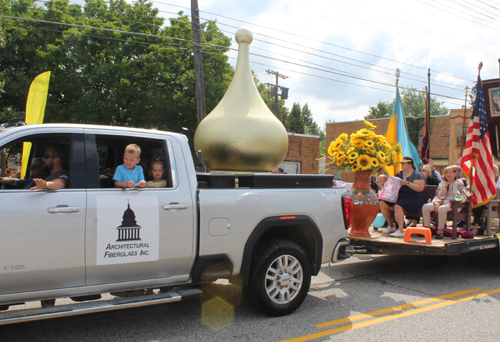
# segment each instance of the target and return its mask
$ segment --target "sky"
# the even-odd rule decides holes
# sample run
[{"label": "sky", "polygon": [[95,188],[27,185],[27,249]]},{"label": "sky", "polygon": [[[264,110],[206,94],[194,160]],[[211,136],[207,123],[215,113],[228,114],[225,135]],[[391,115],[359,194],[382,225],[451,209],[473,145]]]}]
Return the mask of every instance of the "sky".
[{"label": "sky", "polygon": [[[370,108],[380,101],[391,102],[395,97],[395,70],[400,67],[401,73],[399,83],[401,91],[410,85],[422,91],[427,82],[427,68],[431,73],[431,93],[450,110],[464,106],[465,86],[472,87],[477,78],[478,66],[481,61],[484,65],[480,75],[482,79],[499,78],[500,38],[500,0],[362,0],[358,1],[328,0],[254,0],[250,1],[232,0],[198,0],[201,21],[217,20],[220,29],[232,39],[233,48],[238,49],[234,37],[238,28],[246,28],[252,31],[254,40],[250,47],[251,68],[262,83],[275,83],[275,76],[267,75],[266,70],[271,69],[289,77],[279,80],[279,86],[289,87],[289,97],[284,104],[290,109],[294,103],[308,104],[317,123],[322,126],[329,121],[341,122],[364,119]],[[165,19],[173,17],[181,10],[190,15],[191,0],[151,1]],[[230,65],[236,66],[237,51],[228,51]]]}]

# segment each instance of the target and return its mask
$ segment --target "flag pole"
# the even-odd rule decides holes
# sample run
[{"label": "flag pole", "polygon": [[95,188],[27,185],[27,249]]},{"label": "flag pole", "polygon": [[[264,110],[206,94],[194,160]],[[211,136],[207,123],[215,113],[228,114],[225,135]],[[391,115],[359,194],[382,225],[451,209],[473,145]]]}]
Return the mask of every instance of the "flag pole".
[{"label": "flag pole", "polygon": [[431,108],[430,87],[430,76],[431,78],[430,68],[428,68],[428,74],[427,72],[428,79],[428,83],[426,97],[426,103],[428,107],[428,118],[427,118],[427,112],[426,115],[426,119],[428,119],[427,123],[426,121],[426,128],[428,132],[427,143],[427,152],[425,157],[428,157],[427,160],[430,158],[430,128]]},{"label": "flag pole", "polygon": [[[471,184],[470,189],[470,193],[473,194],[473,183],[474,177],[473,177],[475,170],[475,163],[477,159],[478,156],[473,154],[472,159],[471,167],[470,171],[470,178]],[[478,77],[479,79],[481,68],[482,70],[483,64],[484,63],[480,62],[478,68]],[[476,98],[478,96],[477,92],[476,94]]]},{"label": "flag pole", "polygon": [[466,93],[465,94],[464,112],[462,130],[462,134],[460,142],[461,146],[461,151],[460,156],[464,155],[463,154],[463,151],[466,139],[465,134],[466,117],[467,101],[468,89],[469,89],[467,85],[465,88]]}]

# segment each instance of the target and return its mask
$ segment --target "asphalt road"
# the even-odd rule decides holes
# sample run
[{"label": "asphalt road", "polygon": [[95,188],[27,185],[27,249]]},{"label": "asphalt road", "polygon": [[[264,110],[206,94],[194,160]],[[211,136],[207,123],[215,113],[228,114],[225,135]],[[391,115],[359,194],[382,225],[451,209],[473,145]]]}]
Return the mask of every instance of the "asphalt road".
[{"label": "asphalt road", "polygon": [[[251,310],[241,298],[239,288],[229,284],[213,284],[205,288],[206,293],[205,304],[199,301],[161,305],[96,314],[18,324],[0,327],[0,341],[216,341],[277,341],[296,338],[296,341],[464,341],[499,341],[500,331],[500,264],[495,253],[456,257],[355,256],[347,261],[323,268],[319,276],[315,277],[308,297],[300,308],[289,316],[274,318],[265,317]],[[314,325],[346,318],[342,321],[333,322],[327,327]],[[446,298],[435,298],[444,294]],[[411,303],[405,307],[396,306]]]}]

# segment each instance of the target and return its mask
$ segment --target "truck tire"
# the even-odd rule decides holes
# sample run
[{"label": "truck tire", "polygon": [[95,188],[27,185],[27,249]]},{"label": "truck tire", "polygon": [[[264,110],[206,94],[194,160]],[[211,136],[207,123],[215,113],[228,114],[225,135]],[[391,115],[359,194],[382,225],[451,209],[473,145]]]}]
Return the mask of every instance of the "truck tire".
[{"label": "truck tire", "polygon": [[293,242],[285,240],[273,240],[265,244],[256,254],[251,267],[249,277],[249,284],[244,290],[245,296],[249,305],[266,314],[272,316],[280,316],[289,314],[296,310],[302,303],[307,295],[309,290],[311,279],[311,266],[307,255],[303,248],[297,244]]}]

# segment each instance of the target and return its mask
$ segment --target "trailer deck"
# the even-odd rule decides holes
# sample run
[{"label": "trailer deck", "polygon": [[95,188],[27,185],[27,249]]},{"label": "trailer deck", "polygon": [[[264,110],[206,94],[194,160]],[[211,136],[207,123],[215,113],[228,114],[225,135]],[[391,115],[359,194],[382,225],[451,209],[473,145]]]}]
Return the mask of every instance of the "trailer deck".
[{"label": "trailer deck", "polygon": [[351,242],[347,251],[354,254],[383,254],[416,255],[459,255],[474,251],[490,249],[499,249],[499,239],[494,233],[490,236],[475,236],[474,239],[465,239],[459,238],[452,240],[450,236],[442,239],[432,239],[430,244],[425,244],[425,238],[413,235],[409,242],[404,242],[404,238],[397,238],[383,235],[383,229],[375,231],[370,227],[371,238],[348,237]]}]

